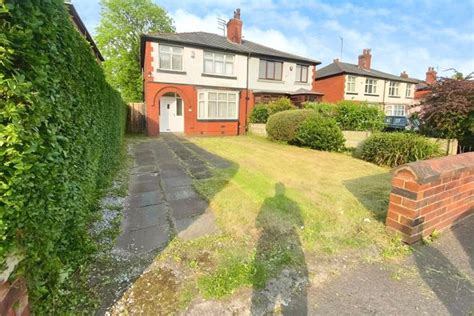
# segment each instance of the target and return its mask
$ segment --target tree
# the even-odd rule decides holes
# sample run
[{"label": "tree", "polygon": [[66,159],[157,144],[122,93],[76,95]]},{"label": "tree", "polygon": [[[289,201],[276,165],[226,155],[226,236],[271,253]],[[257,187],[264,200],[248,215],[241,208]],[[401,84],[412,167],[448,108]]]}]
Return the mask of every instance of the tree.
[{"label": "tree", "polygon": [[474,82],[469,74],[465,79],[442,78],[430,86],[431,92],[422,100],[420,116],[424,132],[438,137],[455,138],[468,141],[474,139]]},{"label": "tree", "polygon": [[105,59],[103,65],[108,80],[114,87],[120,91],[124,99],[129,102],[138,101],[142,100],[142,94],[143,86],[140,62],[140,35],[152,32],[174,32],[173,20],[169,17],[164,9],[148,0],[101,0],[101,20],[97,30],[97,43]]}]

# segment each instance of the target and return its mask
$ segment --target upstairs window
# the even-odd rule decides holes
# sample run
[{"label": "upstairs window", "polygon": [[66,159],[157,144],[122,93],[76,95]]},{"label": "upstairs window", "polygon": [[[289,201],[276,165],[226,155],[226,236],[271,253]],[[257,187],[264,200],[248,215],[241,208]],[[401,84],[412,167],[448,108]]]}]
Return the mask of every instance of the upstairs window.
[{"label": "upstairs window", "polygon": [[377,80],[373,79],[368,79],[367,77],[365,84],[365,93],[368,94],[376,94],[377,92],[376,88],[377,82]]},{"label": "upstairs window", "polygon": [[159,45],[159,68],[165,70],[172,70],[181,71],[183,67],[183,48],[181,47],[168,46],[164,45]]},{"label": "upstairs window", "polygon": [[234,120],[238,118],[238,92],[232,91],[206,90],[199,90],[198,95],[198,119],[205,120]]},{"label": "upstairs window", "polygon": [[304,82],[304,83],[308,82],[308,66],[302,65],[296,65],[296,82]]},{"label": "upstairs window", "polygon": [[261,79],[276,80],[282,80],[282,69],[283,63],[281,62],[264,60],[262,59],[260,60],[259,69],[259,78]]},{"label": "upstairs window", "polygon": [[389,96],[398,97],[399,95],[399,89],[400,83],[391,81],[389,84]]},{"label": "upstairs window", "polygon": [[234,74],[234,55],[229,55],[211,52],[204,52],[204,73],[208,74],[225,75],[230,76]]},{"label": "upstairs window", "polygon": [[412,84],[406,84],[406,95],[404,95],[408,98],[412,97]]},{"label": "upstairs window", "polygon": [[354,76],[349,76],[347,77],[346,92],[355,93],[356,91],[356,77]]}]

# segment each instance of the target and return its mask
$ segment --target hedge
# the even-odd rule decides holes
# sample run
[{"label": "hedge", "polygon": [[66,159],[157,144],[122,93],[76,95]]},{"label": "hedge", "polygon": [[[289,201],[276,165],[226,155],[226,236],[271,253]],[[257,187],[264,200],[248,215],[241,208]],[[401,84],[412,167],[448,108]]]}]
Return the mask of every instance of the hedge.
[{"label": "hedge", "polygon": [[316,150],[333,151],[343,151],[345,141],[341,130],[334,119],[325,117],[318,115],[311,115],[298,127],[295,138],[291,143],[301,146],[309,147]]},{"label": "hedge", "polygon": [[391,167],[395,167],[403,164],[420,160],[432,158],[440,155],[440,151],[438,145],[428,140],[427,138],[420,135],[408,132],[396,132],[392,133],[382,132],[371,135],[362,145],[360,154],[360,158],[376,164]]},{"label": "hedge", "polygon": [[268,119],[269,115],[268,110],[268,106],[265,104],[259,103],[254,106],[250,115],[250,123],[266,123]]},{"label": "hedge", "polygon": [[91,52],[89,43],[80,35],[73,25],[62,0],[41,1],[35,0],[0,2],[0,101],[0,140],[1,144],[0,201],[0,257],[2,265],[8,255],[14,252],[24,255],[13,277],[23,275],[27,281],[30,303],[35,314],[68,314],[76,312],[74,305],[88,305],[87,298],[71,290],[94,249],[88,230],[101,189],[109,180],[119,158],[123,140],[125,121],[125,105],[119,94],[107,84],[102,69]]},{"label": "hedge", "polygon": [[293,104],[290,99],[283,97],[277,100],[269,102],[268,104],[262,103],[257,103],[252,110],[250,117],[250,123],[266,123],[270,115],[287,110],[292,110],[297,108]]},{"label": "hedge", "polygon": [[380,131],[385,127],[384,120],[384,113],[376,106],[370,105],[366,102],[341,101],[337,103],[317,103],[309,102],[304,105],[306,109],[312,109],[321,114],[328,117],[333,117],[337,122],[339,126],[342,130],[359,131]]},{"label": "hedge", "polygon": [[311,110],[286,110],[288,111],[283,111],[270,116],[268,121],[266,125],[266,130],[268,135],[270,139],[280,141],[286,142],[290,142],[295,139],[298,128],[303,122],[307,118],[312,115],[316,115],[315,111]]}]

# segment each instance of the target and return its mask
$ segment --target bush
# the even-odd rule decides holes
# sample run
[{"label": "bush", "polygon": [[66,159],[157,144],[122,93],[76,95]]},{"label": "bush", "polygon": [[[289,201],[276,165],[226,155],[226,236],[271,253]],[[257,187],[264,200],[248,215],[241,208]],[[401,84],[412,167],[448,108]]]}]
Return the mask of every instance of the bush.
[{"label": "bush", "polygon": [[384,120],[384,113],[377,106],[372,106],[365,102],[342,101],[338,103],[317,103],[311,102],[305,103],[304,108],[311,109],[324,116],[334,118],[339,126],[342,130],[357,131],[380,131],[385,127]]},{"label": "bush", "polygon": [[385,127],[384,120],[384,113],[376,106],[372,106],[364,102],[358,103],[350,101],[343,101],[337,104],[336,113],[336,120],[342,130],[359,131],[381,131]]},{"label": "bush", "polygon": [[297,131],[294,143],[301,146],[306,146],[313,149],[329,151],[340,151],[344,149],[344,138],[341,130],[334,119],[329,118],[317,115],[308,117],[299,127]]},{"label": "bush", "polygon": [[266,123],[268,119],[269,115],[268,106],[260,103],[255,105],[255,106],[252,110],[250,117],[250,123]]},{"label": "bush", "polygon": [[78,306],[94,308],[87,295],[76,291],[84,278],[80,271],[87,265],[95,246],[90,237],[88,229],[102,188],[106,185],[118,163],[122,147],[126,109],[119,93],[110,87],[87,42],[74,27],[63,1],[10,1],[8,6],[1,2],[0,41],[2,49],[0,57],[0,140],[2,147],[0,158],[0,267],[11,252],[21,253],[24,258],[18,265],[15,275],[26,277],[30,302],[34,314],[76,314]]},{"label": "bush", "polygon": [[286,110],[288,111],[283,111],[270,116],[267,123],[266,128],[267,133],[270,139],[279,141],[290,142],[294,140],[296,136],[297,128],[302,124],[304,120],[313,115],[318,115],[312,110]]},{"label": "bush", "polygon": [[268,105],[268,112],[269,116],[282,111],[291,110],[297,109],[293,104],[290,99],[283,97],[275,101],[270,102]]},{"label": "bush", "polygon": [[360,157],[365,160],[380,165],[395,167],[407,163],[439,156],[440,152],[438,145],[429,141],[428,139],[420,135],[407,132],[385,133],[381,133],[372,134],[362,145]]}]

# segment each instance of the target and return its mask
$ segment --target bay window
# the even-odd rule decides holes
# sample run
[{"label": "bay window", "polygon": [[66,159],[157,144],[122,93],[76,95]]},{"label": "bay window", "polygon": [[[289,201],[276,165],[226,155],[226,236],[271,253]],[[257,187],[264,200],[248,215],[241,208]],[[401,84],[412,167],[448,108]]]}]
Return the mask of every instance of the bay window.
[{"label": "bay window", "polygon": [[238,92],[231,91],[209,90],[198,90],[198,119],[205,120],[236,120],[238,117]]},{"label": "bay window", "polygon": [[229,55],[211,52],[204,52],[204,73],[208,74],[225,75],[230,76],[234,74],[234,55]]},{"label": "bay window", "polygon": [[271,61],[260,59],[259,70],[259,78],[261,79],[276,80],[282,80],[282,70],[283,62]]},{"label": "bay window", "polygon": [[182,63],[183,57],[183,48],[179,47],[163,45],[159,45],[159,68],[165,70],[172,70],[181,71],[183,67]]}]

